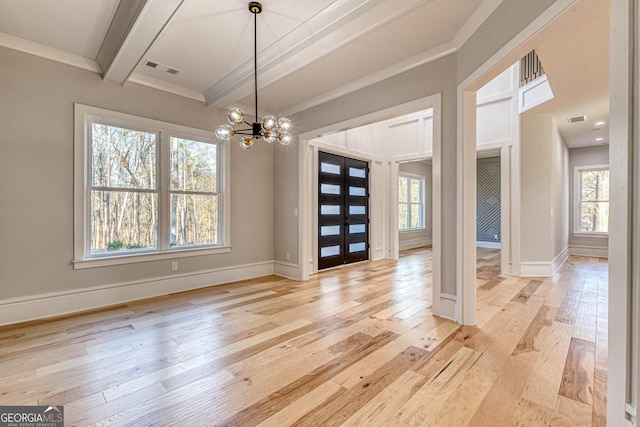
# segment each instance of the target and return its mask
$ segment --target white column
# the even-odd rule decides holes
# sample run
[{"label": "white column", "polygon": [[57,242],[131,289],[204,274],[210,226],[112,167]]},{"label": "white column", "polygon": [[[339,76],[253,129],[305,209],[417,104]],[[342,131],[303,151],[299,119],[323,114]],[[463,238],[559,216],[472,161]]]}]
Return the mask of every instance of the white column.
[{"label": "white column", "polygon": [[627,405],[637,403],[638,365],[638,332],[636,327],[638,307],[637,292],[634,300],[634,288],[638,290],[637,275],[638,264],[635,260],[638,248],[637,223],[634,219],[633,205],[638,196],[637,173],[634,173],[634,153],[637,158],[637,135],[634,135],[633,108],[637,103],[633,96],[637,89],[633,86],[634,75],[637,79],[637,67],[632,40],[637,36],[633,33],[639,24],[633,8],[638,0],[611,0],[610,29],[610,194],[609,259],[609,323],[607,423],[612,426],[630,426],[635,424],[627,414]]}]

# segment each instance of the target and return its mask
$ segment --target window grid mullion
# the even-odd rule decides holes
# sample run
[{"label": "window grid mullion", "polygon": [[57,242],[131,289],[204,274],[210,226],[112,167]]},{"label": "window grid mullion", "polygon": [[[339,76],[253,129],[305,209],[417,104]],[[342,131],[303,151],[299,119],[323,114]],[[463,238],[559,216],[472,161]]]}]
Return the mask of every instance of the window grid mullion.
[{"label": "window grid mullion", "polygon": [[407,203],[408,207],[407,212],[407,221],[406,225],[405,225],[407,229],[413,229],[411,221],[412,215],[412,202],[411,204],[412,196],[411,188],[412,184],[412,178],[408,178],[407,181]]},{"label": "window grid mullion", "polygon": [[159,155],[158,185],[160,189],[159,205],[158,214],[159,219],[158,224],[158,245],[160,251],[166,251],[170,249],[170,168],[170,135],[166,132],[160,132],[159,138],[160,146],[158,151]]}]

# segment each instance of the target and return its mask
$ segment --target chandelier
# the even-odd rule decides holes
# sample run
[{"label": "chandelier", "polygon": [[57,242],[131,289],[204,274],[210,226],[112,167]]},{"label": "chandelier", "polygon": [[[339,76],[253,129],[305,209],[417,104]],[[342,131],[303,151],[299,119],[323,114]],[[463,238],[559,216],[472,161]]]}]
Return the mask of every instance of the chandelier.
[{"label": "chandelier", "polygon": [[[249,11],[254,14],[254,82],[255,104],[255,122],[251,123],[246,120],[244,112],[238,108],[232,108],[228,110],[227,115],[228,124],[222,124],[216,128],[215,133],[217,138],[224,141],[228,141],[235,135],[243,135],[239,142],[240,146],[244,149],[249,149],[254,145],[254,141],[261,138],[266,142],[271,144],[276,141],[283,145],[289,145],[292,141],[292,137],[290,133],[291,125],[291,121],[287,118],[283,117],[278,119],[272,115],[267,115],[259,122],[258,115],[257,61],[257,15],[262,12],[262,5],[258,2],[248,2]],[[235,127],[244,124],[250,127],[237,129]]]}]

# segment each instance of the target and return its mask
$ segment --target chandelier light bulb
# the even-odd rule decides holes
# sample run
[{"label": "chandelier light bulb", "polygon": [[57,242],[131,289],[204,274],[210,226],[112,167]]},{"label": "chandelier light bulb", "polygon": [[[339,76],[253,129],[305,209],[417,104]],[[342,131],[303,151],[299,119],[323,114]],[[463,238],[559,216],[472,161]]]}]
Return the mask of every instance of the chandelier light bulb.
[{"label": "chandelier light bulb", "polygon": [[230,140],[233,135],[234,135],[234,131],[231,125],[227,124],[223,124],[223,125],[218,126],[215,131],[215,134],[217,138],[221,140],[226,141]]},{"label": "chandelier light bulb", "polygon": [[285,146],[289,145],[291,144],[293,140],[292,135],[288,132],[283,132],[279,135],[278,139],[280,143],[281,144]]},{"label": "chandelier light bulb", "polygon": [[278,140],[277,136],[272,132],[270,131],[265,131],[264,134],[264,141],[267,143],[271,144]]},{"label": "chandelier light bulb", "polygon": [[243,123],[245,118],[243,111],[238,108],[233,108],[228,110],[227,117],[228,120],[231,125],[238,125]]},{"label": "chandelier light bulb", "polygon": [[239,144],[243,149],[247,150],[251,148],[254,144],[254,142],[252,138],[248,137],[244,137],[240,139]]},{"label": "chandelier light bulb", "polygon": [[283,117],[279,119],[278,118],[277,125],[278,130],[283,131],[287,131],[287,132],[291,129],[292,125],[290,120],[285,117]]},{"label": "chandelier light bulb", "polygon": [[268,131],[275,129],[277,126],[277,118],[271,115],[268,115],[263,118],[262,123],[262,128]]}]

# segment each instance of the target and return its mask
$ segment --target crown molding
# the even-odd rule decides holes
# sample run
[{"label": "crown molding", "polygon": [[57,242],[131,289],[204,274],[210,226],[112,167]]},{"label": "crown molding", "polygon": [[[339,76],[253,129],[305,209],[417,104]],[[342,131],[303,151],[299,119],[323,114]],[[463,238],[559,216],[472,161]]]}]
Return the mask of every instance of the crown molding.
[{"label": "crown molding", "polygon": [[132,73],[127,81],[129,83],[134,83],[152,88],[174,94],[199,101],[204,103],[205,101],[204,95],[199,91],[187,88],[186,87],[171,83],[151,77],[145,75],[140,73]]},{"label": "crown molding", "polygon": [[0,32],[0,46],[37,56],[83,69],[100,74],[101,70],[97,62],[79,55],[31,41]]}]

